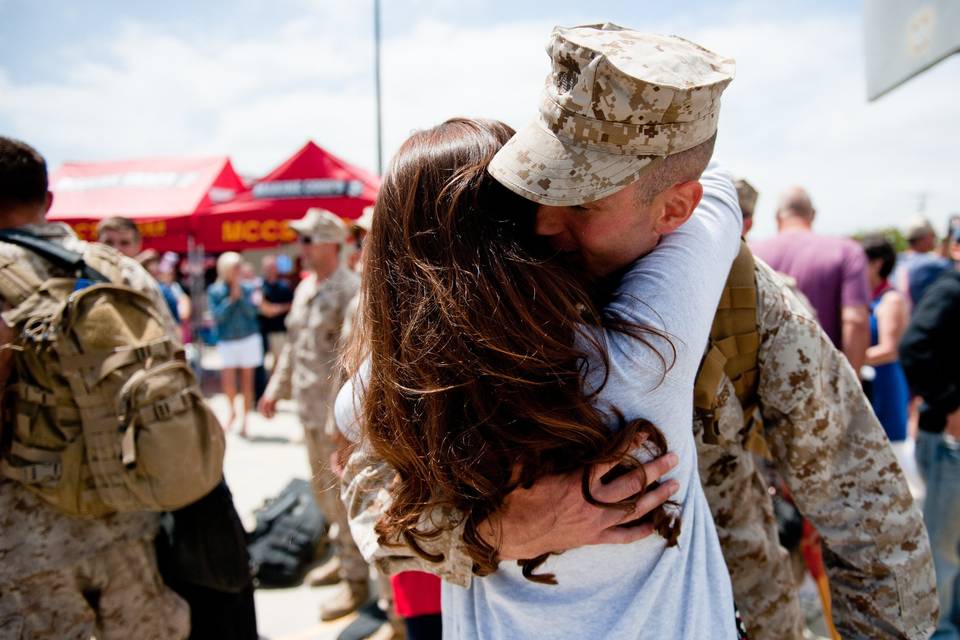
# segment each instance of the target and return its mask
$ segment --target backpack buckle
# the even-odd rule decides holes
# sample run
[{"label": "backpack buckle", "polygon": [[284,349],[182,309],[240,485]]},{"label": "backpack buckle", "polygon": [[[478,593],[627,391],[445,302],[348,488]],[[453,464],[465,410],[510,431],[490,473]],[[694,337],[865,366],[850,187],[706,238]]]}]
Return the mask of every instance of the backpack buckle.
[{"label": "backpack buckle", "polygon": [[61,462],[57,462],[39,463],[22,467],[25,482],[31,484],[40,484],[57,480],[61,477],[62,467]]},{"label": "backpack buckle", "polygon": [[158,420],[163,420],[167,418],[171,413],[171,409],[168,403],[164,401],[158,401],[154,406],[154,412]]}]

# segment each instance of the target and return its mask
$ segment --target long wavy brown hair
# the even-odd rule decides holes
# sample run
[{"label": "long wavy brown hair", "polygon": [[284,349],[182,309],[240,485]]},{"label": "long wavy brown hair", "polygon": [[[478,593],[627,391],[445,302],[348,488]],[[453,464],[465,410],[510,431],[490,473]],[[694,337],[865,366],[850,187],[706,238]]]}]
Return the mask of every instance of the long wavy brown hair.
[{"label": "long wavy brown hair", "polygon": [[[591,402],[599,389],[586,393],[583,382],[590,350],[598,354],[606,370],[606,348],[585,326],[613,328],[643,340],[648,330],[604,317],[577,273],[552,260],[550,251],[533,232],[537,206],[505,189],[485,172],[488,162],[514,132],[507,125],[494,121],[454,119],[411,136],[397,152],[382,183],[365,252],[362,316],[355,339],[370,356],[371,366],[362,407],[363,435],[375,452],[397,470],[390,504],[376,527],[382,543],[404,540],[425,557],[439,562],[442,558],[425,553],[419,543],[440,535],[437,528],[424,529],[420,516],[437,507],[453,507],[464,516],[464,542],[478,576],[496,571],[499,551],[478,534],[478,525],[497,511],[507,495],[518,486],[529,487],[541,476],[583,470],[583,497],[595,505],[628,511],[640,495],[615,503],[601,503],[589,494],[591,466],[620,459],[642,433],[650,456],[666,452],[663,434],[646,420],[623,421],[614,429]],[[660,507],[649,517],[659,534],[675,545],[680,529],[677,509]],[[520,561],[527,579],[554,583],[553,575],[533,573],[547,555]],[[641,465],[630,456],[625,463],[630,469]],[[452,528],[460,523],[448,522],[437,526]]]}]

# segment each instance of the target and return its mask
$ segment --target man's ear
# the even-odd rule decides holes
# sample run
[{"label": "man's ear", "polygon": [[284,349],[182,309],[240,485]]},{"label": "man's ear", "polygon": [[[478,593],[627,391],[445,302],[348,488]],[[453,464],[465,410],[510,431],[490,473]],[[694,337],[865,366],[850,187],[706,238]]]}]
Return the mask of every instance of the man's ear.
[{"label": "man's ear", "polygon": [[700,182],[696,180],[691,180],[673,186],[661,194],[661,200],[660,215],[654,226],[654,230],[661,235],[669,233],[675,230],[687,221],[693,213],[703,194],[703,188]]}]

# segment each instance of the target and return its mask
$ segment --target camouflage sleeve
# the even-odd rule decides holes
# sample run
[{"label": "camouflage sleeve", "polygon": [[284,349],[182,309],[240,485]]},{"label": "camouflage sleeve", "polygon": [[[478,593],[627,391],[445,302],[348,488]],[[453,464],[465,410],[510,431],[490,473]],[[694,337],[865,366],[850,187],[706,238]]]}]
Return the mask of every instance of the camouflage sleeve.
[{"label": "camouflage sleeve", "polygon": [[[351,530],[358,547],[367,561],[375,564],[384,575],[392,575],[403,571],[414,570],[428,572],[461,587],[469,587],[473,563],[462,547],[463,524],[443,529],[436,538],[419,544],[426,553],[443,557],[437,563],[423,557],[401,541],[382,546],[374,527],[390,501],[389,487],[396,473],[389,465],[362,447],[356,447],[345,466],[342,478],[342,498],[346,506]],[[455,513],[442,509],[436,509],[422,518],[424,531],[457,518]]]},{"label": "camouflage sleeve", "polygon": [[895,638],[928,638],[936,626],[938,607],[931,553],[922,517],[913,500],[900,467],[852,369],[842,355],[784,286],[777,287],[775,295],[760,285],[763,278],[758,276],[762,311],[760,357],[764,364],[760,380],[765,436],[773,457],[802,514],[816,527],[822,537],[836,628],[843,637]]},{"label": "camouflage sleeve", "polygon": [[294,342],[288,331],[288,339],[285,343],[280,354],[274,371],[271,375],[266,389],[264,393],[268,398],[277,399],[290,399],[292,390],[293,354]]}]

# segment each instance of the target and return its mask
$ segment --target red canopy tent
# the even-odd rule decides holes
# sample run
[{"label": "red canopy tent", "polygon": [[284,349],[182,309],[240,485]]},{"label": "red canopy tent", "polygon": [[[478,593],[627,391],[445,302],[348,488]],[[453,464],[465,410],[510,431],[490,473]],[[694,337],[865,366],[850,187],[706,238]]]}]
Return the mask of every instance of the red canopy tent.
[{"label": "red canopy tent", "polygon": [[139,225],[145,247],[163,251],[187,252],[188,238],[192,231],[192,218],[198,210],[205,210],[215,203],[227,201],[246,189],[227,156],[206,158],[151,159],[131,161],[65,164],[52,175],[50,184],[55,197],[47,220],[68,222],[83,239],[95,239],[97,222],[106,217],[121,216],[133,219]]},{"label": "red canopy tent", "polygon": [[357,219],[366,206],[373,204],[380,185],[380,179],[371,173],[351,165],[309,141],[290,158],[254,184],[251,190],[240,194],[231,201],[216,205],[198,213],[193,220],[196,243],[209,253],[265,247],[295,240],[296,235],[288,226],[289,221],[302,218],[310,207],[324,208],[346,219]]}]

